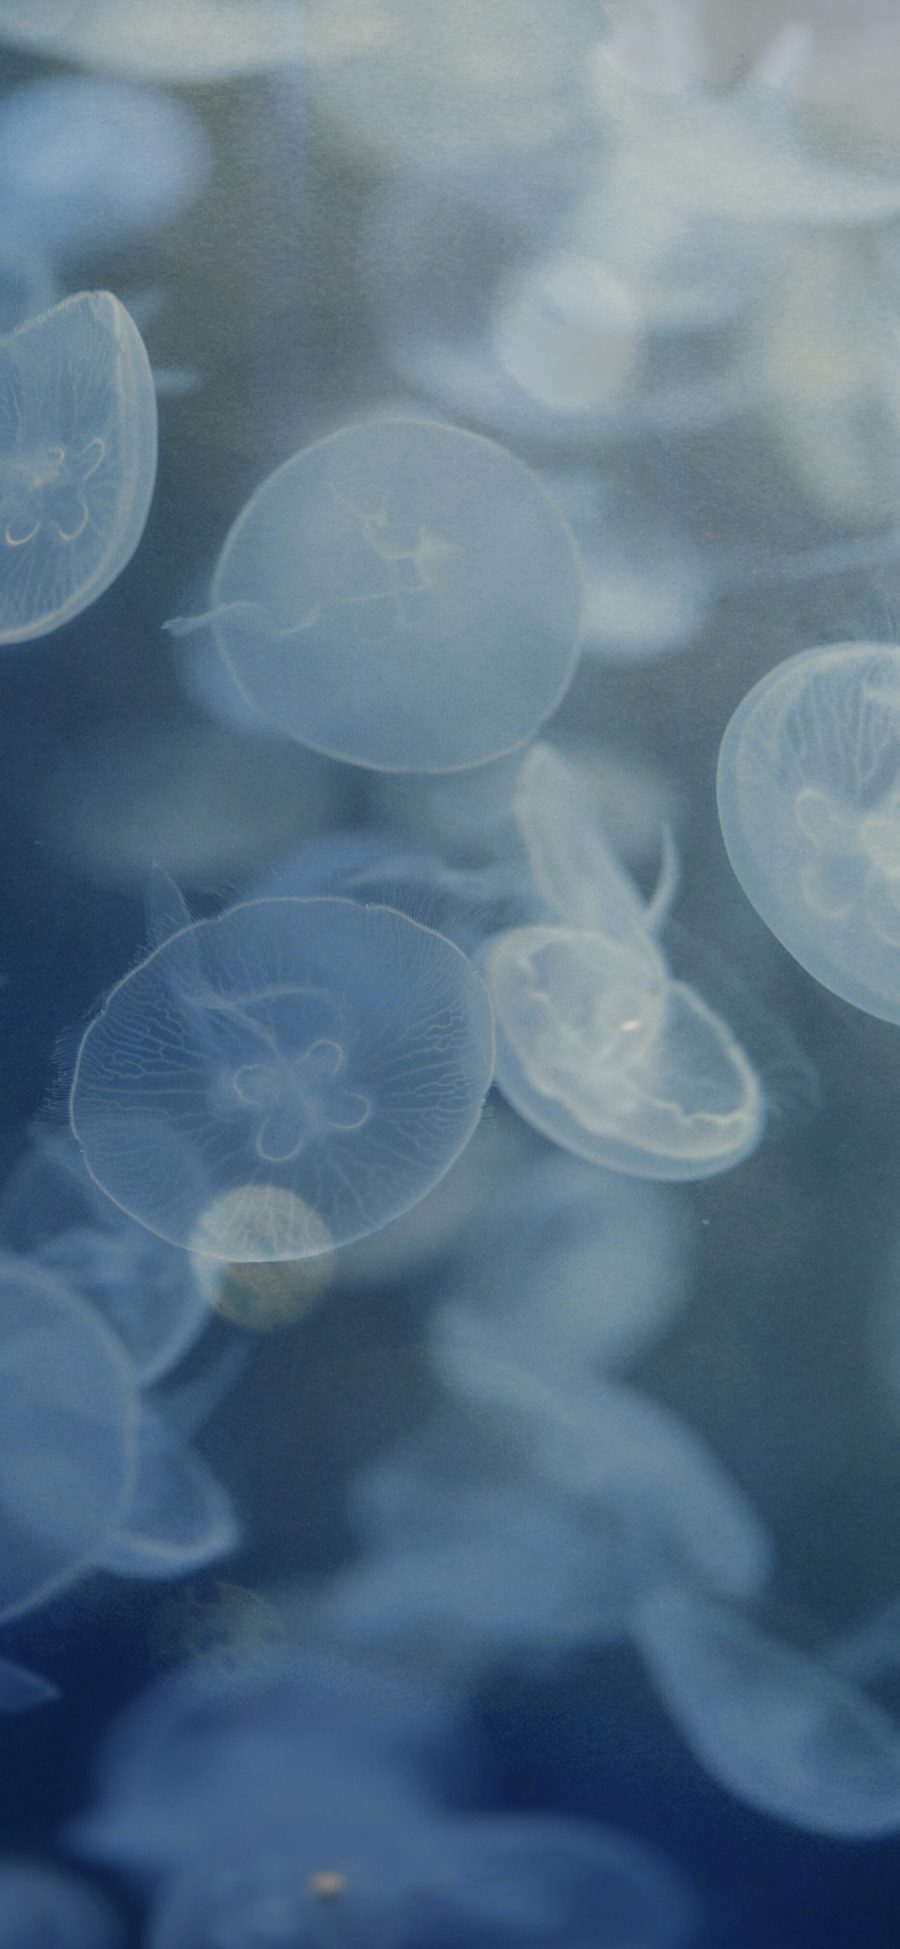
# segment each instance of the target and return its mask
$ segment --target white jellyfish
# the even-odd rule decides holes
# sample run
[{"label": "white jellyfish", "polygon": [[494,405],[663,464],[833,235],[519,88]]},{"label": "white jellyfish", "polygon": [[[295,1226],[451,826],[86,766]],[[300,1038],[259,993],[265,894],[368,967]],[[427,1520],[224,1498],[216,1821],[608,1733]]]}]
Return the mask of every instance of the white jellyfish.
[{"label": "white jellyfish", "polygon": [[775,667],[744,698],[725,731],[718,764],[719,816],[728,856],[743,889],[767,925],[803,968],[837,996],[884,1020],[900,1023],[900,980],[896,961],[900,936],[900,651],[890,644],[842,643],[804,652]]},{"label": "white jellyfish", "polygon": [[844,1839],[874,1838],[900,1831],[900,1733],[886,1712],[820,1662],[779,1642],[729,1606],[706,1594],[674,1585],[651,1594],[637,1610],[634,1634],[656,1685],[694,1753],[716,1781],[763,1812],[812,1832]]},{"label": "white jellyfish", "polygon": [[89,1169],[106,1194],[154,1233],[188,1249],[236,1263],[302,1258],[373,1232],[423,1197],[462,1150],[476,1127],[493,1069],[493,1019],[485,987],[467,959],[445,939],[390,910],[337,899],[283,900],[249,902],[175,933],[117,985],[83,1039],[71,1088],[71,1120]]},{"label": "white jellyfish", "polygon": [[734,1167],[757,1146],[764,1126],[764,1098],[756,1072],[728,1026],[689,985],[669,979],[665,962],[647,937],[634,942],[601,932],[561,926],[532,925],[507,930],[487,942],[482,962],[497,1017],[497,1084],[515,1109],[554,1142],[608,1168],[664,1179],[699,1179]]},{"label": "white jellyfish", "polygon": [[[580,646],[584,579],[570,529],[535,475],[501,446],[452,426],[413,419],[387,418],[354,424],[291,457],[257,489],[226,537],[213,579],[209,624],[240,688],[256,710],[312,749],[374,769],[441,772],[476,764],[525,743],[569,688]],[[169,627],[176,636],[199,626],[177,618]]]},{"label": "white jellyfish", "polygon": [[109,292],[81,293],[15,329],[0,345],[0,644],[24,642],[55,631],[96,601],[127,565],[142,536],[155,484],[157,427],[154,385],[143,341],[127,311]]},{"label": "white jellyfish", "polygon": [[128,240],[170,219],[203,185],[211,163],[204,127],[184,104],[167,95],[100,78],[63,74],[25,84],[0,96],[0,209],[5,239],[53,257],[122,238]]}]

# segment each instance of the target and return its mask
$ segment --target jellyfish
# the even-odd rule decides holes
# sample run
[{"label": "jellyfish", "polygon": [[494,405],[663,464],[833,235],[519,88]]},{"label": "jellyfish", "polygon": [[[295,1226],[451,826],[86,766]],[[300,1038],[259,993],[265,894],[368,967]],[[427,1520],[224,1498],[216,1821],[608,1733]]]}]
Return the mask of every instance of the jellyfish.
[{"label": "jellyfish", "polygon": [[474,1814],[444,1805],[440,1781],[470,1728],[376,1665],[354,1679],[348,1661],[294,1655],[244,1684],[166,1680],[123,1716],[108,1745],[98,1805],[78,1823],[73,1839],[80,1852],[156,1883],[158,1894],[148,1939],[155,1949],[201,1949],[226,1940],[241,1949],[263,1939],[358,1944],[406,1940],[463,1949],[489,1943],[500,1949],[524,1949],[539,1939],[574,1945],[588,1940],[617,1949],[679,1949],[698,1923],[698,1904],[687,1878],[658,1851],[617,1827],[546,1815]]},{"label": "jellyfish", "polygon": [[849,1840],[871,1839],[900,1831],[900,1734],[888,1714],[822,1663],[775,1640],[737,1611],[707,1594],[676,1585],[655,1592],[638,1608],[634,1635],[660,1693],[701,1765],[729,1791],[769,1815],[813,1833]]},{"label": "jellyfish", "polygon": [[539,1131],[575,1154],[612,1169],[660,1179],[700,1179],[734,1167],[757,1146],[764,1126],[764,1099],[756,1073],[728,1026],[689,985],[669,979],[666,966],[649,934],[626,938],[576,927],[531,925],[503,931],[486,942],[482,963],[497,1017],[497,1084],[511,1105]]},{"label": "jellyfish", "polygon": [[156,470],[156,403],[152,375],[142,339],[125,308],[108,292],[80,293],[14,330],[0,346],[0,643],[25,643],[59,628],[96,601],[126,566],[141,539],[154,487]]},{"label": "jellyfish", "polygon": [[676,652],[702,633],[717,594],[716,570],[706,554],[681,533],[651,495],[643,495],[637,514],[627,498],[616,494],[598,473],[585,466],[544,472],[545,483],[570,520],[584,561],[586,588],[583,657],[627,665]]},{"label": "jellyfish", "polygon": [[77,1145],[68,1127],[37,1126],[21,1160],[0,1191],[0,1238],[6,1251],[28,1256],[91,1303],[123,1343],[142,1386],[152,1385],[171,1370],[195,1342],[209,1320],[205,1301],[186,1256],[128,1219],[98,1188],[85,1167]]},{"label": "jellyfish", "polygon": [[0,1619],[11,1619],[44,1603],[95,1566],[125,1518],[133,1491],[137,1454],[139,1410],[135,1380],[124,1349],[110,1328],[76,1292],[28,1260],[5,1257],[0,1262],[4,1328],[0,1361],[4,1439],[3,1468],[3,1545],[0,1572]]},{"label": "jellyfish", "polygon": [[474,1369],[483,1356],[530,1366],[564,1388],[570,1380],[616,1369],[635,1360],[678,1316],[691,1291],[692,1254],[683,1214],[663,1186],[602,1171],[557,1149],[530,1144],[525,1126],[518,1124],[526,1142],[512,1146],[505,1171],[486,1183],[491,1199],[446,1268],[439,1287],[440,1302],[431,1327],[447,1346],[459,1338]]},{"label": "jellyfish", "polygon": [[439,1180],[472,1136],[493,1071],[493,1017],[484,984],[466,958],[444,938],[390,910],[339,899],[282,900],[248,902],[175,933],[117,985],[82,1040],[71,1090],[71,1121],[92,1177],[114,1202],[158,1236],[194,1252],[236,1263],[305,1258],[373,1232],[414,1204]]},{"label": "jellyfish", "polygon": [[354,58],[317,66],[310,80],[315,97],[342,129],[342,136],[418,172],[424,168],[430,176],[457,175],[461,166],[491,167],[506,154],[529,161],[585,126],[587,101],[583,60],[599,33],[595,9],[585,0],[567,0],[564,10],[547,5],[545,0],[495,0],[488,11],[475,0],[458,0],[452,11],[430,0],[355,0],[356,19],[380,28]]},{"label": "jellyfish", "polygon": [[[662,318],[656,299],[645,306],[639,276],[617,244],[570,208],[558,189],[530,200],[493,198],[468,176],[435,192],[432,183],[414,177],[386,181],[372,205],[365,244],[367,283],[375,297],[387,361],[398,378],[420,396],[510,442],[538,444],[556,460],[570,452],[595,457],[598,442],[629,443],[643,436],[715,424],[754,396],[754,373],[740,309],[723,332],[714,324],[690,332]],[[622,213],[623,229],[645,221],[644,205]]]},{"label": "jellyfish", "polygon": [[[313,750],[378,770],[447,771],[479,763],[524,743],[557,705],[572,679],[580,643],[583,574],[570,530],[534,474],[501,446],[449,425],[393,417],[352,425],[291,457],[258,488],[229,531],[215,571],[208,622],[239,686],[257,710]],[[168,627],[176,636],[199,625],[176,618]]]},{"label": "jellyfish", "polygon": [[23,15],[13,0],[2,0],[0,7],[0,38],[51,56],[143,81],[160,81],[186,85],[213,82],[299,60],[305,49],[305,15],[293,0],[185,0],[163,0],[150,11],[137,0],[37,0]]},{"label": "jellyfish", "polygon": [[0,1949],[20,1949],[25,1942],[37,1949],[123,1949],[126,1939],[125,1928],[104,1896],[74,1875],[53,1864],[8,1858],[0,1860]]},{"label": "jellyfish", "polygon": [[55,258],[109,241],[129,240],[173,217],[203,185],[211,162],[203,126],[184,104],[163,94],[96,77],[60,75],[13,89],[0,98],[0,203],[5,238]]},{"label": "jellyfish", "polygon": [[808,973],[838,997],[883,1020],[900,1023],[900,986],[896,951],[900,938],[900,651],[888,644],[846,643],[805,651],[776,666],[744,697],[723,736],[718,768],[719,817],[728,856],[742,888],[768,927]]},{"label": "jellyfish", "polygon": [[662,972],[663,965],[652,935],[666,917],[670,897],[657,897],[649,908],[606,837],[586,777],[553,747],[543,742],[534,745],[521,763],[512,798],[513,815],[524,848],[535,892],[547,912],[570,927],[600,932],[631,952],[650,977]]}]

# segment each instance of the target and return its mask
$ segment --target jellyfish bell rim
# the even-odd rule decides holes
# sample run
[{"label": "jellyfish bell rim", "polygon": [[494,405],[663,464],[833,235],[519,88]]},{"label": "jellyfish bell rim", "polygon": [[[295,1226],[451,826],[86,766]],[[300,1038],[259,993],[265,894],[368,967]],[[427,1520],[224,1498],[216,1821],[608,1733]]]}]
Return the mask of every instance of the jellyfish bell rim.
[{"label": "jellyfish bell rim", "polygon": [[900,643],[868,640],[844,640],[809,647],[780,660],[764,673],[738,703],[727,722],[719,746],[716,770],[716,800],[720,833],[726,856],[739,888],[761,922],[789,956],[821,988],[859,1013],[900,1027],[900,989],[892,1006],[864,983],[868,1001],[848,991],[847,977],[826,951],[816,962],[795,936],[784,900],[769,901],[756,872],[746,872],[747,861],[754,862],[754,850],[738,843],[743,824],[738,811],[737,760],[741,738],[759,703],[803,668],[825,670],[830,664],[847,666],[850,656],[861,665],[875,657],[896,660],[898,692],[900,697]]},{"label": "jellyfish bell rim", "polygon": [[304,445],[285,458],[259,482],[231,522],[222,541],[210,583],[210,607],[197,623],[208,622],[218,651],[245,703],[266,723],[274,721],[245,682],[226,640],[219,618],[238,598],[223,595],[221,586],[229,549],[254,519],[259,499],[311,456],[347,440],[383,428],[413,428],[448,436],[487,450],[527,474],[535,498],[544,502],[554,519],[559,537],[565,542],[578,606],[577,621],[563,674],[539,718],[514,739],[475,756],[427,766],[372,758],[295,730],[283,722],[278,728],[293,742],[330,760],[380,774],[429,777],[470,771],[525,750],[559,708],[572,685],[584,647],[588,616],[588,581],[582,551],[566,513],[546,485],[539,471],[499,438],[423,412],[380,412],[361,415]]},{"label": "jellyfish bell rim", "polygon": [[[158,463],[158,425],[155,387],[148,353],[139,329],[126,306],[108,288],[75,292],[16,326],[0,340],[0,352],[12,342],[42,326],[45,321],[89,301],[96,320],[98,305],[105,311],[104,328],[112,331],[119,355],[127,341],[136,360],[141,377],[128,376],[127,398],[119,416],[124,420],[131,415],[145,422],[144,431],[149,433],[149,452],[142,456],[135,451],[128,478],[127,501],[121,487],[116,497],[117,505],[125,501],[134,538],[124,558],[120,560],[116,529],[111,531],[105,548],[89,579],[70,594],[66,602],[49,616],[45,613],[28,623],[5,628],[0,624],[0,651],[56,634],[99,600],[129,565],[143,537],[155,492]],[[142,474],[146,477],[143,494],[138,492]],[[122,372],[128,375],[128,362],[121,358]]]},{"label": "jellyfish bell rim", "polygon": [[[477,1129],[495,1075],[497,1038],[495,1010],[486,980],[472,959],[447,936],[382,902],[363,902],[341,895],[316,894],[307,896],[278,896],[238,901],[216,915],[180,928],[154,947],[113,984],[85,1030],[78,1047],[67,1097],[69,1124],[89,1176],[102,1194],[146,1231],[189,1254],[221,1266],[287,1263],[295,1259],[320,1259],[329,1250],[338,1251],[386,1228],[388,1224],[410,1212],[447,1174],[460,1157]],[[386,915],[406,929],[439,942],[465,969],[481,1007],[485,1037],[482,1085],[463,1133],[441,1169],[422,1190],[389,1213],[378,1225],[360,1229],[328,1244],[318,1243],[311,1253],[261,1254],[258,1249],[241,1256],[230,1247],[219,1254],[197,1244],[196,1229],[187,1241],[149,1224],[134,1208],[112,1193],[94,1171],[77,1123],[76,1096],[87,1043],[120,990],[185,935],[200,927],[214,929],[235,913],[254,908],[327,906],[356,912]]]}]

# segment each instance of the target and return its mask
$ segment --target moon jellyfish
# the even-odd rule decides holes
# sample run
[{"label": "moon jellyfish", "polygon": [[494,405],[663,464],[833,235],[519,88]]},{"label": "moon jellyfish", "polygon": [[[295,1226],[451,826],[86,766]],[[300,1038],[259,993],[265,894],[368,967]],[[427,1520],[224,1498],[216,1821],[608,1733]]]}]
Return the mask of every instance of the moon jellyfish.
[{"label": "moon jellyfish", "polygon": [[93,1566],[120,1526],[132,1493],[137,1453],[138,1408],[134,1378],[123,1347],[97,1314],[68,1287],[28,1261],[6,1258],[0,1261],[3,1337],[0,1346],[0,1397],[3,1429],[0,1618],[8,1619],[42,1604]]},{"label": "moon jellyfish", "polygon": [[770,929],[806,971],[839,997],[884,1020],[900,1024],[900,975],[896,959],[900,935],[900,650],[887,644],[847,643],[806,651],[775,667],[743,700],[724,734],[718,765],[719,816],[728,857],[744,891]]},{"label": "moon jellyfish", "polygon": [[649,936],[632,938],[569,927],[532,925],[507,930],[487,942],[482,963],[497,1017],[497,1083],[515,1110],[551,1140],[599,1165],[652,1178],[696,1180],[734,1167],[756,1147],[764,1126],[764,1101],[757,1075],[725,1022],[688,985],[669,979],[664,961]]},{"label": "moon jellyfish", "polygon": [[199,1253],[237,1263],[307,1257],[375,1231],[422,1198],[461,1152],[477,1125],[493,1066],[493,1018],[484,984],[464,956],[445,939],[389,910],[332,898],[249,902],[175,933],[116,986],[82,1041],[71,1091],[71,1120],[91,1174],[111,1199],[155,1234]]},{"label": "moon jellyfish", "polygon": [[54,256],[120,238],[126,240],[172,217],[203,185],[211,162],[203,126],[182,103],[165,95],[93,77],[64,75],[23,85],[0,98],[0,204],[5,235]]},{"label": "moon jellyfish", "polygon": [[0,1861],[0,1949],[21,1949],[26,1942],[33,1949],[124,1949],[126,1930],[102,1895],[67,1872],[43,1862],[7,1859]]},{"label": "moon jellyfish", "polygon": [[698,1760],[726,1789],[767,1814],[815,1833],[848,1840],[872,1838],[900,1831],[900,1733],[887,1714],[822,1664],[780,1643],[712,1597],[675,1587],[657,1592],[643,1604],[636,1619],[635,1636],[662,1697]]},{"label": "moon jellyfish", "polygon": [[553,916],[570,927],[597,931],[632,953],[638,965],[644,965],[648,977],[664,969],[650,931],[654,920],[631,876],[621,864],[604,831],[586,777],[548,743],[533,745],[521,764],[512,797],[512,809],[537,895]]},{"label": "moon jellyfish", "polygon": [[[291,457],[257,489],[226,537],[213,580],[210,620],[219,646],[243,692],[256,709],[302,743],[333,757],[382,770],[443,771],[474,765],[523,744],[557,705],[572,678],[579,651],[583,589],[578,551],[565,521],[533,473],[500,445],[448,425],[397,417],[352,425]],[[177,635],[198,625],[177,619],[170,627]]]},{"label": "moon jellyfish", "polygon": [[87,292],[71,298],[13,331],[0,346],[0,644],[29,641],[59,628],[96,601],[123,570],[141,540],[156,478],[156,400],[150,366],[141,336],[125,308],[109,292]]},{"label": "moon jellyfish", "polygon": [[123,1342],[140,1383],[151,1384],[172,1368],[199,1336],[208,1319],[205,1301],[184,1253],[154,1238],[120,1211],[102,1194],[86,1169],[69,1128],[36,1128],[23,1158],[5,1182],[0,1198],[0,1237],[6,1250],[29,1257],[90,1302]]},{"label": "moon jellyfish", "polygon": [[143,1404],[138,1432],[136,1472],[130,1498],[117,1534],[98,1559],[98,1567],[124,1577],[163,1579],[194,1572],[236,1547],[240,1532],[228,1496],[202,1458],[182,1444],[162,1414]]}]

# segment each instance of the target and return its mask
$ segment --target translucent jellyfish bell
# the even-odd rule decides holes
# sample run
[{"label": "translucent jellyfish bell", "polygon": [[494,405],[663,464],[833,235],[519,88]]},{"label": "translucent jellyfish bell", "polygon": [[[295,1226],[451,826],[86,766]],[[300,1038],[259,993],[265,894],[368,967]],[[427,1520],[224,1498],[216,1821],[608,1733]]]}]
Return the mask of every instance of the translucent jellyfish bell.
[{"label": "translucent jellyfish bell", "polygon": [[444,938],[386,908],[333,899],[253,901],[177,932],[118,984],[81,1042],[71,1093],[71,1121],[92,1175],[111,1199],[161,1238],[232,1263],[302,1258],[367,1235],[416,1203],[447,1170],[475,1130],[493,1070],[493,1017],[484,984],[464,956]]},{"label": "translucent jellyfish bell", "polygon": [[181,103],[166,95],[94,77],[61,75],[15,88],[0,99],[0,206],[5,234],[52,255],[120,237],[128,239],[174,215],[205,182],[210,160],[203,124]]},{"label": "translucent jellyfish bell", "polygon": [[396,418],[356,424],[294,455],[262,484],[234,523],[213,576],[211,617],[217,642],[244,694],[257,710],[306,745],[337,758],[382,770],[444,771],[473,765],[522,745],[560,701],[573,675],[580,643],[583,585],[577,549],[566,523],[534,474],[500,445],[448,425]]},{"label": "translucent jellyfish bell", "polygon": [[764,1103],[758,1079],[728,1027],[689,985],[669,980],[665,964],[649,936],[636,942],[582,929],[534,925],[505,931],[487,942],[483,965],[497,1016],[497,1083],[513,1107],[546,1136],[577,1154],[610,1168],[661,1179],[699,1179],[733,1167],[757,1145],[764,1124]]},{"label": "translucent jellyfish bell", "polygon": [[900,941],[900,650],[888,644],[847,643],[806,651],[778,665],[746,696],[729,723],[722,742],[718,770],[719,817],[730,862],[744,890],[767,925],[799,963],[834,994],[883,1019],[900,1024],[900,975],[897,952]]},{"label": "translucent jellyfish bell", "polygon": [[157,424],[153,378],[142,338],[124,306],[108,292],[83,292],[14,330],[0,345],[0,644],[29,641],[59,628],[93,603],[123,570],[140,541],[149,510],[156,476]]},{"label": "translucent jellyfish bell", "polygon": [[0,1949],[21,1949],[26,1942],[33,1949],[122,1949],[126,1938],[125,1929],[100,1893],[59,1868],[44,1862],[7,1859],[0,1861]]},{"label": "translucent jellyfish bell", "polygon": [[3,1336],[0,1346],[0,1415],[3,1427],[0,1618],[11,1618],[48,1600],[96,1562],[120,1525],[131,1497],[137,1456],[138,1409],[133,1374],[123,1347],[97,1314],[70,1288],[24,1259],[0,1259]]},{"label": "translucent jellyfish bell", "polygon": [[822,1664],[780,1643],[728,1607],[707,1595],[671,1587],[656,1593],[640,1608],[635,1635],[657,1686],[697,1758],[724,1787],[767,1814],[813,1832],[852,1841],[900,1832],[900,1734],[886,1713]]}]

